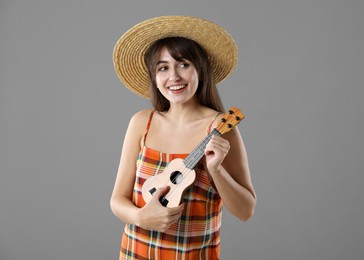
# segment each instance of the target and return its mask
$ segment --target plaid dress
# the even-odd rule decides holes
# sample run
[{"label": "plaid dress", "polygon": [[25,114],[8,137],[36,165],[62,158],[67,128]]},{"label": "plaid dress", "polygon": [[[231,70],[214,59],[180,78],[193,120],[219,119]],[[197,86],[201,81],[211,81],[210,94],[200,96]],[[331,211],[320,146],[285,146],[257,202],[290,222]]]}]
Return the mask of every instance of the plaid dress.
[{"label": "plaid dress", "polygon": [[[131,224],[126,224],[122,239],[120,254],[120,259],[141,260],[160,259],[164,260],[185,259],[193,260],[202,259],[219,259],[220,249],[220,231],[222,211],[222,201],[216,190],[212,186],[205,170],[202,161],[195,167],[196,175],[196,179],[194,183],[186,192],[183,199],[185,206],[183,213],[179,220],[175,223],[165,232],[159,232],[152,230],[146,230],[135,225]],[[142,186],[146,179],[156,174],[161,173],[171,160],[178,158],[186,158],[189,154],[167,154],[150,148],[144,145],[139,154],[137,165],[136,177],[133,194],[133,203],[138,207],[143,207],[145,203],[142,197],[141,190]],[[144,140],[145,141],[153,114],[152,112],[148,122]],[[208,129],[210,128],[214,118],[211,123]]]}]

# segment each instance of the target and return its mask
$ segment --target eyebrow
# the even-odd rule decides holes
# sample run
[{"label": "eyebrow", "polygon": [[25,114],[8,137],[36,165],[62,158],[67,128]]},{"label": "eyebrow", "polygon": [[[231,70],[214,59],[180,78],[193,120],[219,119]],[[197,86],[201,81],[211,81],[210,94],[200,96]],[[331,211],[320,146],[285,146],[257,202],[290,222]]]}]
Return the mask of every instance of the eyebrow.
[{"label": "eyebrow", "polygon": [[[176,59],[175,60],[179,62],[188,61],[190,61],[188,59],[184,58],[181,56]],[[158,61],[156,65],[158,65],[162,63],[170,63],[168,61],[160,60],[162,61]]]},{"label": "eyebrow", "polygon": [[156,65],[158,65],[162,63],[169,63],[166,61],[160,60],[162,61],[158,61]]}]

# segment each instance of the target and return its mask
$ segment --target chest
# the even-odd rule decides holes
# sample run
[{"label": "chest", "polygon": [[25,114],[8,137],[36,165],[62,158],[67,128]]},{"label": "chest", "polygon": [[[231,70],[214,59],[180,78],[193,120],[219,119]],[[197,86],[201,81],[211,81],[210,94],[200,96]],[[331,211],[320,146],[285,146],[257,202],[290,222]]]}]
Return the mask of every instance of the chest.
[{"label": "chest", "polygon": [[193,123],[178,126],[166,123],[162,124],[152,124],[147,135],[146,142],[146,146],[150,147],[157,150],[167,153],[188,154],[208,135],[209,120],[203,120],[200,122],[191,122]]}]

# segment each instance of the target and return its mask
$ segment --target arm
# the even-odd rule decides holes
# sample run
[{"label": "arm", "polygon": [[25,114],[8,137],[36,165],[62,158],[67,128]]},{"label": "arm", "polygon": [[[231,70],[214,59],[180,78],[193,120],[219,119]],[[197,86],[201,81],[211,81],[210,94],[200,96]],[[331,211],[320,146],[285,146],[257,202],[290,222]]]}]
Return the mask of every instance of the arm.
[{"label": "arm", "polygon": [[176,208],[164,208],[159,202],[159,197],[168,190],[164,189],[160,189],[150,202],[142,208],[138,208],[133,204],[132,200],[136,169],[136,163],[141,146],[141,142],[145,129],[145,125],[151,112],[146,110],[135,114],[130,121],[125,137],[123,146],[117,175],[110,202],[110,204],[112,211],[119,219],[125,223],[134,224],[147,229],[152,229],[160,231],[164,231],[169,228],[170,225],[177,221],[183,209],[183,205]]},{"label": "arm", "polygon": [[214,136],[208,144],[205,151],[206,157],[206,166],[222,199],[225,206],[232,214],[240,219],[240,220],[245,221],[252,217],[256,203],[256,195],[251,180],[246,150],[240,133],[236,127],[233,130],[221,137]]}]

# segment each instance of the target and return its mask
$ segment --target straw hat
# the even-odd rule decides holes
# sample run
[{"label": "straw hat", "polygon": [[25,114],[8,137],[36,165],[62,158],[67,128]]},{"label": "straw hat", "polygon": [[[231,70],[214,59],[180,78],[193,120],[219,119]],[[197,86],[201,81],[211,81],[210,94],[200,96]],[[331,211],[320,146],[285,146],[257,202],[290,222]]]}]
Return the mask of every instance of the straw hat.
[{"label": "straw hat", "polygon": [[119,39],[114,48],[113,57],[114,67],[119,78],[125,86],[135,93],[145,98],[149,98],[148,87],[149,82],[147,68],[144,61],[144,56],[148,48],[155,42],[160,39],[168,37],[183,37],[191,39],[198,43],[206,49],[211,64],[214,80],[216,84],[220,82],[232,73],[237,63],[238,57],[238,51],[234,40],[229,33],[225,31],[222,27],[210,21],[196,17],[184,16],[162,16],[143,21],[130,29]]}]

